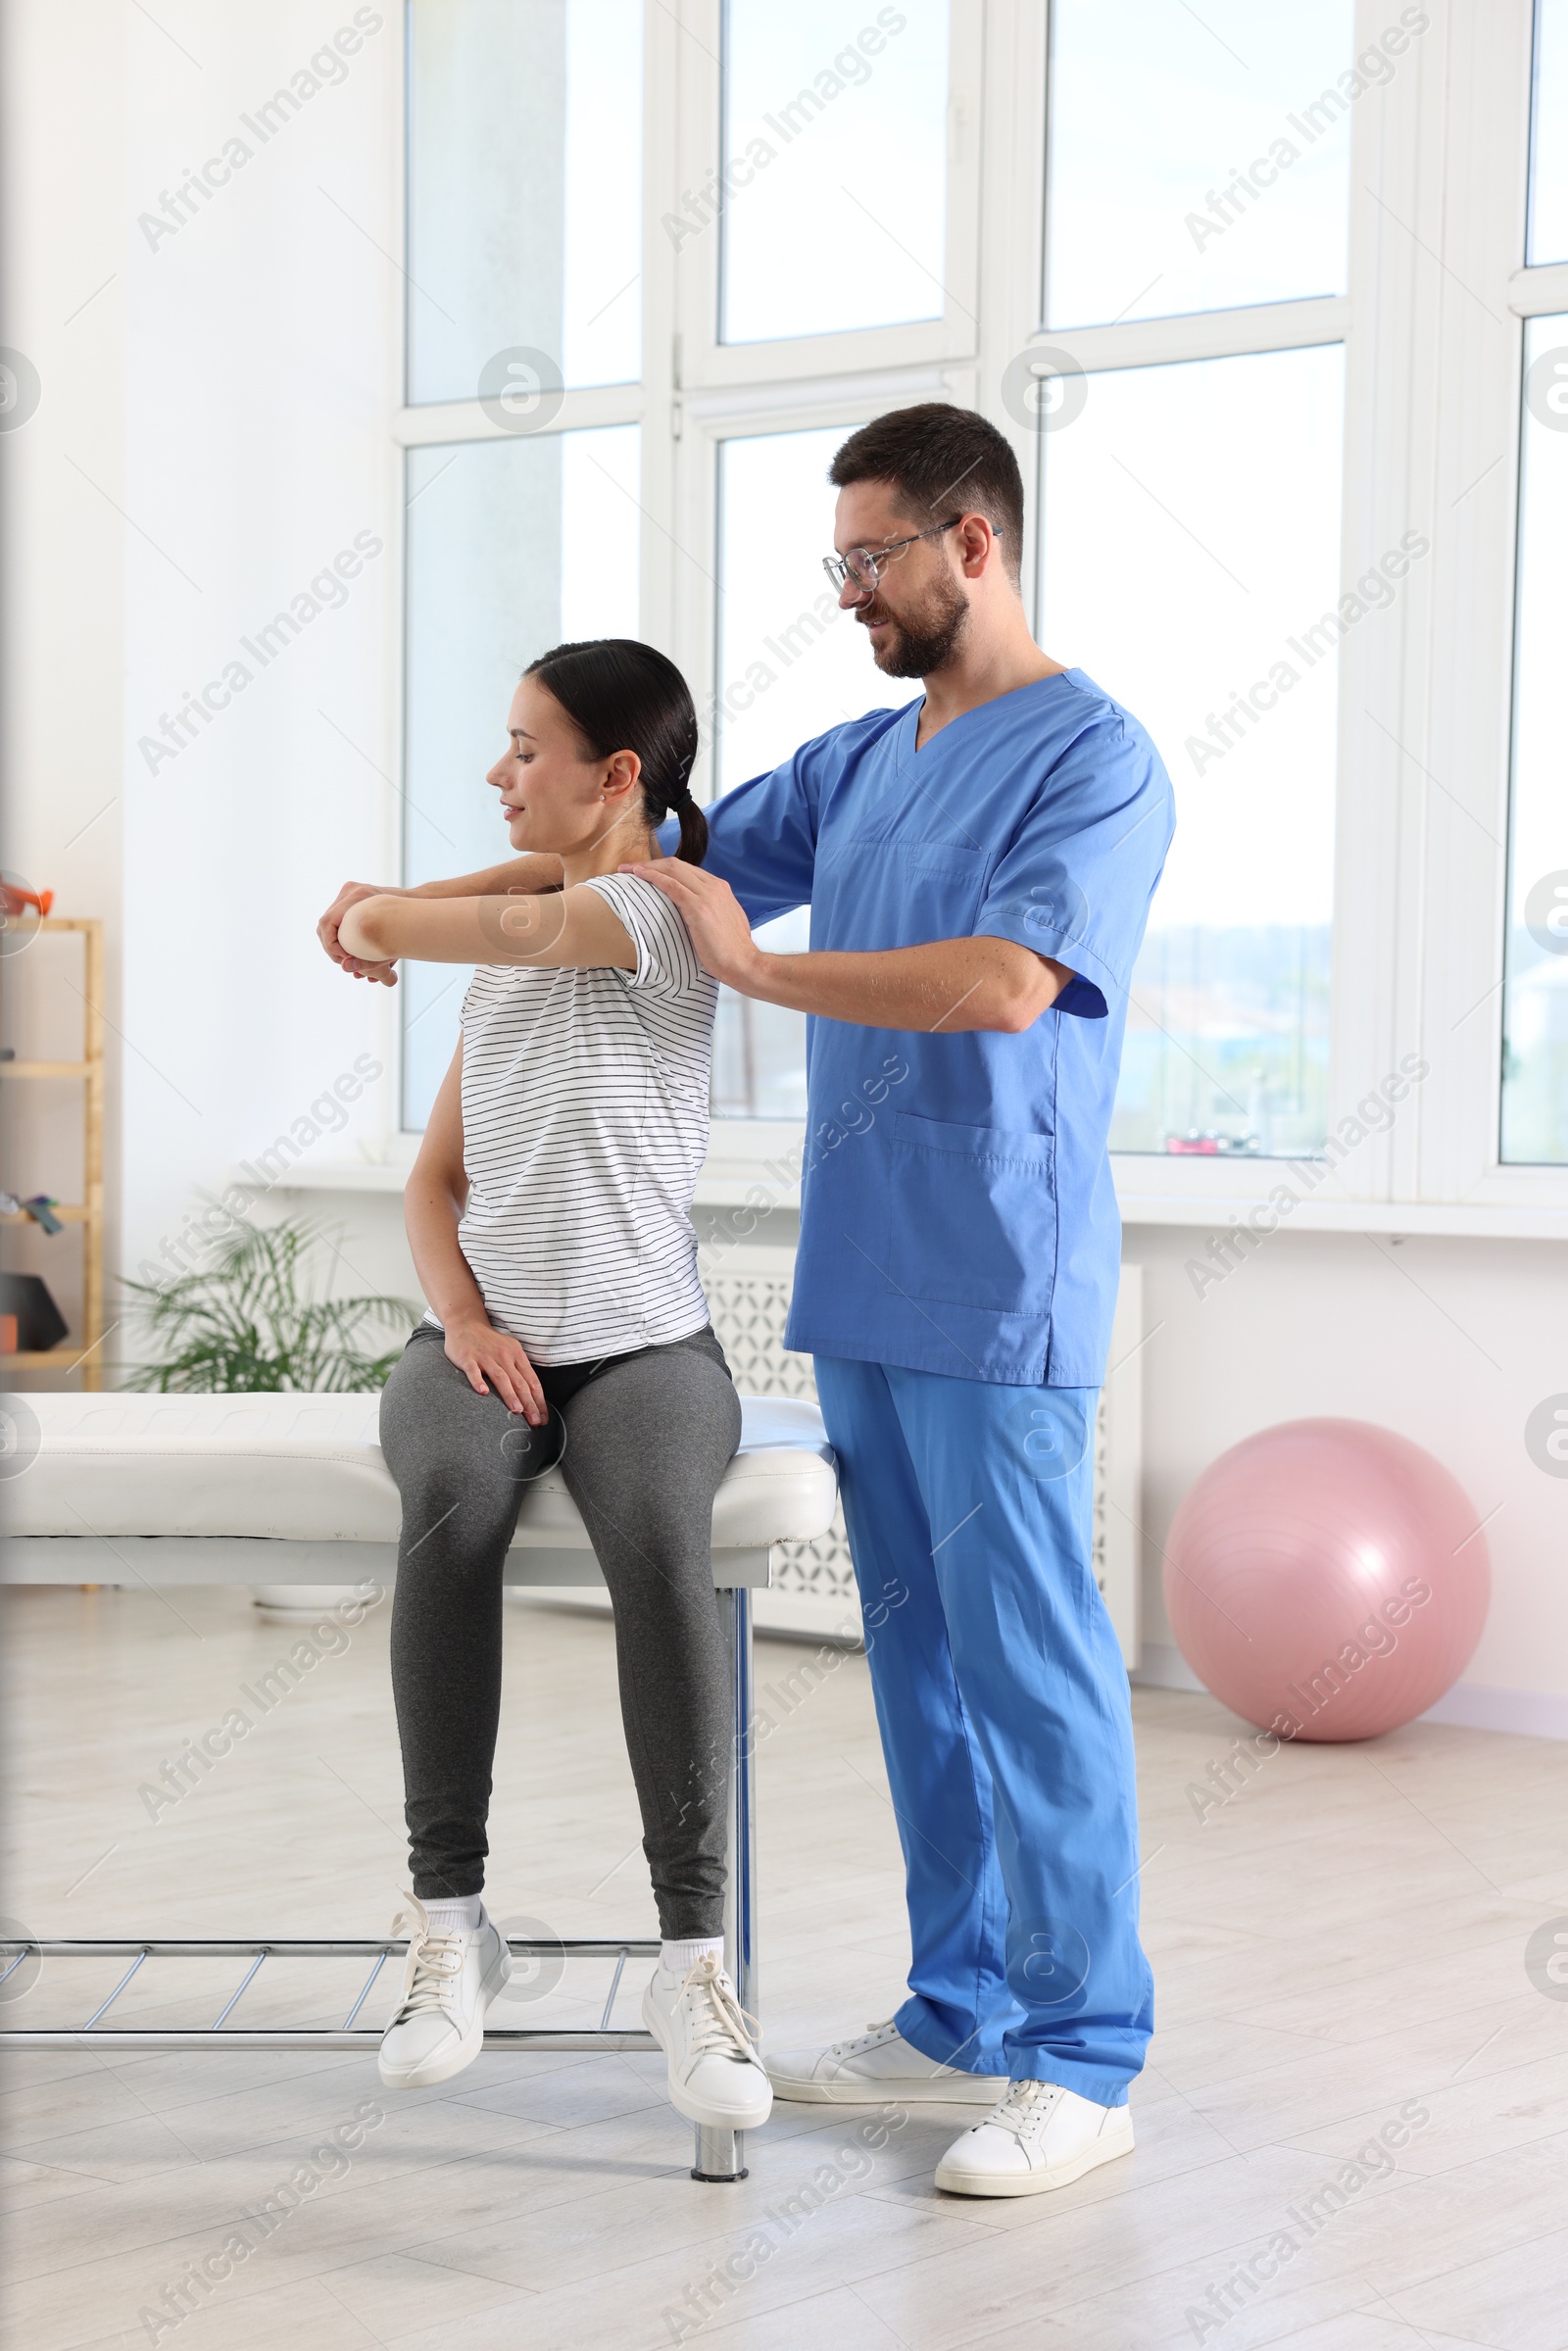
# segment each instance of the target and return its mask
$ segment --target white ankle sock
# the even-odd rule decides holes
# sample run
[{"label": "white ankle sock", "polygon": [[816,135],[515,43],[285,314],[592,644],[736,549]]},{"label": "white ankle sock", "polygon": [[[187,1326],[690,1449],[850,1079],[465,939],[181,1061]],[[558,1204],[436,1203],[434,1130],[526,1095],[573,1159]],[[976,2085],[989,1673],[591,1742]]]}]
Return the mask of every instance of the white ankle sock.
[{"label": "white ankle sock", "polygon": [[661,1947],[661,1966],[665,1972],[684,1977],[700,1958],[710,1951],[722,1958],[724,1945],[722,1935],[676,1940],[662,1939]]},{"label": "white ankle sock", "polygon": [[432,1933],[445,1935],[476,1931],[480,1923],[482,1911],[482,1895],[475,1894],[470,1896],[429,1901],[424,1905]]}]

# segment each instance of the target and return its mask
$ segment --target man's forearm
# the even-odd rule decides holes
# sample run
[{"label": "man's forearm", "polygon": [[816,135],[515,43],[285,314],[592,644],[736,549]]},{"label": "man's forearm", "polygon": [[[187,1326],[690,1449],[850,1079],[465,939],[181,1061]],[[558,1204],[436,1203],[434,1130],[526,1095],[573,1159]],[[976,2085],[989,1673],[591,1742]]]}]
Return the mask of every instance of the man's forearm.
[{"label": "man's forearm", "polygon": [[1063,967],[1003,939],[980,938],[875,952],[819,951],[791,955],[756,954],[730,981],[740,993],[812,1014],[859,1025],[934,1033],[997,1030],[1019,1032],[1033,1025],[1072,975]]},{"label": "man's forearm", "polygon": [[726,882],[701,868],[664,858],[621,868],[638,874],[677,906],[704,968],[743,995],[847,1023],[924,1033],[978,1031],[1024,1032],[1053,1004],[1073,975],[1067,968],[1004,936],[964,936],[898,949],[865,952],[822,951],[773,955],[757,947],[745,910]]},{"label": "man's forearm", "polygon": [[410,888],[404,895],[431,898],[498,897],[517,893],[533,895],[562,888],[563,880],[562,860],[552,853],[529,853],[470,874],[434,880]]}]

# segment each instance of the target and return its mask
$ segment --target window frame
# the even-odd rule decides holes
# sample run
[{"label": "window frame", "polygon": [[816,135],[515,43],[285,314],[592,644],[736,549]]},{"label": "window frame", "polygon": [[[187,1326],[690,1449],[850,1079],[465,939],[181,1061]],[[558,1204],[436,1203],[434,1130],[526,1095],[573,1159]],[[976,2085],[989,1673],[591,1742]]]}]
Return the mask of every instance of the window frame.
[{"label": "window frame", "polygon": [[[1331,1125],[1412,1052],[1432,1065],[1386,1134],[1369,1138],[1292,1219],[1297,1228],[1568,1237],[1568,1168],[1505,1165],[1498,1156],[1523,320],[1568,310],[1568,263],[1525,267],[1534,0],[1425,0],[1433,20],[1383,90],[1352,110],[1348,292],[1095,328],[1043,326],[1049,10],[1037,0],[953,0],[947,313],[939,321],[757,344],[717,342],[719,235],[710,225],[677,254],[662,220],[718,167],[722,0],[647,0],[645,19],[643,375],[639,383],[566,393],[551,430],[634,421],[643,426],[642,632],[680,662],[702,708],[716,689],[714,572],[718,448],[736,434],[807,429],[917,399],[945,396],[985,411],[1015,443],[1030,493],[1023,579],[1033,618],[1040,520],[1035,436],[1006,416],[995,391],[1007,361],[1035,343],[1064,348],[1089,371],[1343,341],[1347,367],[1341,577],[1350,582],[1410,527],[1427,530],[1433,551],[1394,605],[1341,644],[1330,1076]],[[1116,1187],[1129,1220],[1208,1225],[1264,1199],[1286,1163],[1114,1153]],[[776,1171],[804,1130],[791,1122],[716,1119],[700,1197],[718,1204],[760,1183],[783,1205],[798,1196]],[[398,411],[397,449],[496,433],[475,401]],[[1398,19],[1396,0],[1356,0],[1356,52]],[[697,786],[711,792],[706,744]]]},{"label": "window frame", "polygon": [[[980,69],[983,46],[983,0],[951,0],[948,126],[948,185],[942,316],[930,320],[760,342],[721,343],[718,338],[723,223],[715,223],[694,237],[677,269],[676,325],[680,341],[679,375],[682,388],[694,392],[808,383],[817,378],[937,363],[972,355],[978,330],[979,228]],[[683,0],[677,11],[682,31],[677,140],[683,162],[678,186],[700,188],[720,165],[724,0]]]}]

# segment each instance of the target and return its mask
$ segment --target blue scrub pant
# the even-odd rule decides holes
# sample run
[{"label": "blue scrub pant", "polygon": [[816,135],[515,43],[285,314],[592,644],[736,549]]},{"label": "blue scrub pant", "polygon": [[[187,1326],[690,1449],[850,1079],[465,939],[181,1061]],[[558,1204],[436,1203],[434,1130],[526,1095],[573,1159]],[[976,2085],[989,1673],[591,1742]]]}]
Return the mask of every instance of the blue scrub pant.
[{"label": "blue scrub pant", "polygon": [[970,2072],[1048,2080],[1106,2106],[1123,2104],[1152,2030],[1152,1981],[1138,1935],[1139,1866],[1134,1757],[1126,1669],[1091,1566],[1096,1391],[1011,1387],[839,1358],[816,1357],[817,1387],[828,1434],[838,1456],[847,1525],[863,1608],[874,1697],[906,1865],[912,1962],[898,2030],[923,2055]]}]

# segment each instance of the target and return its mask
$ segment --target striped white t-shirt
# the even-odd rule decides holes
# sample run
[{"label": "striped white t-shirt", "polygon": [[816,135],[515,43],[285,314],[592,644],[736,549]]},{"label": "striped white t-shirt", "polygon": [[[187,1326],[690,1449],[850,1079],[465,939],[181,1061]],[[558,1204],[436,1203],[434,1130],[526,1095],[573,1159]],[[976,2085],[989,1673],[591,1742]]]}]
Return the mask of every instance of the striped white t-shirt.
[{"label": "striped white t-shirt", "polygon": [[515,1337],[540,1365],[570,1363],[678,1341],[705,1327],[710,1317],[697,1270],[691,1201],[708,1144],[710,1052],[717,984],[701,966],[675,906],[637,876],[609,876],[588,882],[618,914],[637,950],[636,970],[482,966],[475,971],[464,1003],[462,1099],[465,1166],[470,1189],[458,1237],[494,1327]]}]

